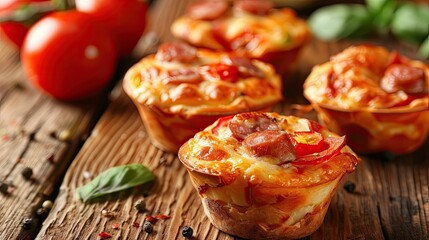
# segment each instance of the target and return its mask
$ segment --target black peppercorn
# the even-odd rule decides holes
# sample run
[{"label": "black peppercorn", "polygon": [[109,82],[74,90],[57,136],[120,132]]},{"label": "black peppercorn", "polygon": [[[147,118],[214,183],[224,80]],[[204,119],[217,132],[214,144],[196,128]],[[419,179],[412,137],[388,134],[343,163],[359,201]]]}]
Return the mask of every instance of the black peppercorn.
[{"label": "black peppercorn", "polygon": [[21,173],[24,178],[29,180],[29,178],[30,180],[33,174],[33,170],[31,168],[27,167],[25,167],[22,171]]},{"label": "black peppercorn", "polygon": [[49,212],[46,208],[40,208],[36,210],[36,216],[40,218],[40,219],[44,219],[48,216]]},{"label": "black peppercorn", "polygon": [[22,228],[26,229],[27,230],[31,228],[33,221],[33,219],[29,217],[27,217],[23,219],[22,224]]},{"label": "black peppercorn", "polygon": [[9,185],[7,183],[1,182],[0,183],[0,192],[4,194],[7,194],[8,192]]},{"label": "black peppercorn", "polygon": [[182,230],[182,236],[186,238],[188,238],[192,237],[193,233],[193,229],[192,228],[188,226],[184,226]]},{"label": "black peppercorn", "polygon": [[140,199],[141,200],[137,200],[134,205],[135,209],[140,212],[143,212],[145,209],[145,204],[144,200]]},{"label": "black peppercorn", "polygon": [[153,224],[150,222],[145,222],[143,226],[143,228],[145,232],[149,233],[153,232]]},{"label": "black peppercorn", "polygon": [[351,182],[352,181],[347,180],[344,185],[345,186],[343,186],[346,191],[350,193],[353,193],[355,191],[356,187],[355,183]]}]

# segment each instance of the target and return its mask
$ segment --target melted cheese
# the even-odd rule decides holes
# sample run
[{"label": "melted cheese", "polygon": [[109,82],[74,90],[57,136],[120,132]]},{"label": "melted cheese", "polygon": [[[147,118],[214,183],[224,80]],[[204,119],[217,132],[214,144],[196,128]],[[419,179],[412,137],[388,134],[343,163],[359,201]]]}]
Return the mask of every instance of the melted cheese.
[{"label": "melted cheese", "polygon": [[[251,156],[239,140],[235,139],[227,123],[220,125],[216,122],[183,145],[179,151],[179,158],[188,169],[194,186],[198,189],[204,185],[206,190],[200,193],[201,198],[221,203],[228,216],[239,224],[250,222],[256,224],[270,236],[274,232],[281,233],[290,227],[305,227],[312,218],[320,214],[324,215],[330,200],[343,175],[347,172],[352,172],[359,160],[356,156],[347,146],[342,149],[342,153],[333,157],[329,160],[321,163],[307,165],[295,166],[293,162],[281,165],[272,164],[269,157],[259,157]],[[284,131],[290,133],[309,130],[311,125],[308,120],[291,116],[281,116],[275,113],[264,113]],[[199,153],[208,147],[225,153],[214,159],[203,159]],[[336,135],[323,128],[319,131],[326,137]],[[216,135],[211,132],[216,127]],[[210,210],[214,212],[220,211],[214,208]],[[227,216],[221,211],[220,216]]]},{"label": "melted cheese", "polygon": [[[302,45],[308,40],[310,33],[305,21],[298,19],[293,11],[289,9],[275,10],[266,15],[256,15],[237,10],[231,9],[229,13],[222,17],[216,20],[216,28],[222,29],[216,33],[220,35],[226,42],[230,44],[239,37],[247,33],[251,33],[254,37],[245,40],[246,48],[241,50],[246,51],[249,56],[258,58],[269,52],[274,52],[280,50],[288,50]],[[177,37],[185,40],[195,45],[216,49],[223,49],[222,45],[217,41],[213,33],[214,27],[211,21],[195,20],[187,16],[183,16],[175,21],[172,25],[172,32]],[[240,49],[234,49],[232,50],[240,51]]]},{"label": "melted cheese", "polygon": [[[242,143],[232,136],[230,129],[226,125],[217,130],[217,135],[213,135],[212,130],[216,125],[215,123],[199,133],[192,139],[188,141],[179,153],[183,161],[203,172],[206,171],[220,174],[227,172],[234,174],[239,174],[241,178],[252,184],[256,185],[262,183],[283,186],[307,186],[327,182],[348,170],[344,166],[344,162],[339,166],[335,165],[335,161],[328,161],[319,165],[310,165],[300,166],[299,169],[292,164],[277,165],[271,163],[269,156],[256,157],[251,155],[242,145]],[[276,118],[283,131],[290,133],[310,128],[308,120],[303,119],[291,116],[286,117],[273,113],[267,113],[267,115]],[[220,149],[227,153],[228,158],[214,161],[204,161],[199,159],[198,154],[202,148],[209,146]],[[349,161],[349,167],[357,163],[357,158],[346,158],[345,162]],[[322,133],[325,137],[336,135],[323,128]],[[347,147],[343,151],[349,151]]]},{"label": "melted cheese", "polygon": [[178,62],[160,62],[152,55],[143,59],[129,70],[124,79],[124,88],[127,93],[141,104],[156,107],[168,113],[178,113],[185,116],[189,116],[199,114],[232,114],[238,112],[263,109],[273,105],[282,99],[281,89],[282,85],[281,80],[272,67],[269,65],[257,60],[252,60],[252,64],[262,71],[264,77],[257,77],[253,76],[245,77],[241,77],[235,82],[222,81],[200,72],[202,77],[202,81],[178,83],[170,83],[166,80],[168,77],[168,71],[177,70],[197,70],[203,65],[220,63],[228,56],[226,53],[214,52],[206,50],[198,50],[198,59],[186,64]]},{"label": "melted cheese", "polygon": [[328,106],[341,110],[361,110],[366,109],[375,110],[379,109],[408,108],[424,108],[429,109],[429,66],[420,61],[408,61],[407,65],[423,69],[425,74],[426,88],[423,95],[415,99],[405,107],[393,107],[407,100],[409,95],[403,91],[388,93],[382,90],[379,85],[379,82],[382,78],[391,54],[381,47],[363,46],[347,48],[345,51],[333,57],[330,62],[314,67],[304,84],[304,94],[311,102]]}]

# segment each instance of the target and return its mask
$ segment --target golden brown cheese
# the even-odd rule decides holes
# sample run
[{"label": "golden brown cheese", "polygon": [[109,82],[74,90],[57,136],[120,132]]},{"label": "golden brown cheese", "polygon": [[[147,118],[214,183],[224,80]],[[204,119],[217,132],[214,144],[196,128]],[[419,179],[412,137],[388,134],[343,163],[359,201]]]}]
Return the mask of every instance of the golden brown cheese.
[{"label": "golden brown cheese", "polygon": [[348,48],[335,56],[328,62],[314,67],[304,84],[304,94],[318,113],[319,120],[332,131],[349,136],[349,144],[355,151],[367,153],[371,152],[390,151],[397,154],[402,154],[412,152],[424,143],[429,132],[429,66],[423,62],[406,58],[395,52],[390,53],[382,47],[366,45],[361,45]]},{"label": "golden brown cheese", "polygon": [[[248,150],[244,148],[242,142],[233,136],[229,127],[225,126],[216,130],[217,134],[212,133],[217,124],[213,124],[190,140],[179,154],[181,154],[181,158],[185,160],[187,164],[198,171],[221,174],[239,174],[251,184],[256,184],[262,182],[286,187],[310,186],[310,185],[323,183],[331,180],[344,172],[353,171],[356,162],[352,161],[347,161],[341,162],[341,159],[325,162],[321,164],[295,165],[293,162],[283,165],[272,164],[269,157],[264,156],[256,157],[250,154]],[[310,131],[310,123],[308,120],[291,116],[284,117],[274,113],[265,113],[269,116],[275,118],[281,127],[281,130],[289,133]],[[322,132],[325,137],[337,135],[328,131],[324,128]],[[351,152],[349,148],[345,147],[343,152]]]},{"label": "golden brown cheese", "polygon": [[[304,237],[315,231],[321,224],[332,197],[343,175],[352,172],[359,161],[356,155],[346,145],[337,145],[335,152],[324,159],[322,152],[307,153],[303,157],[311,157],[312,161],[302,162],[298,152],[298,147],[294,150],[290,148],[290,143],[284,135],[295,138],[295,134],[302,134],[306,136],[315,132],[322,134],[325,141],[329,139],[344,140],[335,134],[330,132],[315,122],[292,116],[281,116],[275,113],[245,113],[220,119],[184,144],[180,149],[178,154],[181,161],[187,168],[194,186],[198,191],[206,213],[210,221],[221,230],[230,234],[245,238],[258,239],[292,239]],[[303,142],[313,142],[308,137]],[[291,153],[292,157],[283,157]],[[283,158],[284,162],[278,160]]]},{"label": "golden brown cheese", "polygon": [[292,49],[302,45],[309,39],[310,33],[305,21],[299,19],[291,9],[272,9],[266,14],[254,14],[234,8],[230,8],[226,13],[213,20],[208,20],[194,19],[187,15],[178,18],[172,25],[172,33],[177,37],[197,46],[220,50],[232,50],[250,57],[258,58],[269,52]]},{"label": "golden brown cheese", "polygon": [[[429,66],[420,61],[414,60],[410,60],[395,53],[390,53],[385,49],[381,47],[364,45],[351,47],[336,55],[328,62],[314,67],[304,84],[304,94],[310,101],[336,108],[344,110],[365,109],[418,108],[424,107],[429,108]],[[423,89],[416,94],[406,92],[401,90],[393,92],[388,92],[383,89],[381,85],[381,81],[388,73],[388,67],[399,62],[402,65],[421,71],[423,75],[421,83]]]},{"label": "golden brown cheese", "polygon": [[141,104],[155,106],[167,113],[179,113],[186,116],[198,114],[223,113],[232,113],[254,109],[261,109],[274,104],[282,99],[281,90],[281,79],[270,65],[256,60],[248,60],[260,73],[255,75],[249,74],[239,74],[238,79],[231,81],[219,79],[207,72],[208,66],[226,62],[229,65],[230,54],[199,49],[196,58],[187,63],[176,61],[162,61],[157,59],[155,55],[151,55],[143,59],[128,71],[125,80],[124,87],[129,94]]}]

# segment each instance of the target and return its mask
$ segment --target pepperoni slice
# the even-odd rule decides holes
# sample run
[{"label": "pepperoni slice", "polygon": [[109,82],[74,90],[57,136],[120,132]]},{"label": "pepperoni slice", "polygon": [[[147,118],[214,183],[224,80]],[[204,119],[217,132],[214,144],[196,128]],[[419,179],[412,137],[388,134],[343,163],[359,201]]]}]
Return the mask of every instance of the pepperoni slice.
[{"label": "pepperoni slice", "polygon": [[228,157],[228,153],[218,148],[210,146],[205,146],[200,149],[201,150],[197,153],[197,157],[203,160],[210,161],[219,161]]},{"label": "pepperoni slice", "polygon": [[182,83],[175,88],[170,91],[169,96],[172,102],[187,101],[190,103],[192,102],[196,102],[199,100],[201,100],[201,96],[198,89],[195,85],[192,84]]},{"label": "pepperoni slice", "polygon": [[233,99],[236,95],[236,91],[230,86],[226,85],[222,85],[218,83],[211,83],[207,84],[204,90],[206,96],[210,99],[221,101],[229,101]]},{"label": "pepperoni slice", "polygon": [[198,1],[193,4],[188,8],[187,12],[190,18],[198,20],[213,20],[221,16],[227,11],[228,7],[229,7],[227,2],[226,1],[218,0],[204,0],[202,1]]},{"label": "pepperoni slice", "polygon": [[155,56],[155,57],[158,61],[169,62],[176,61],[184,63],[187,63],[191,62],[197,58],[197,49],[185,43],[174,42],[172,43],[165,43],[160,46]]},{"label": "pepperoni slice", "polygon": [[258,48],[261,44],[263,40],[262,39],[261,37],[254,33],[250,31],[247,31],[240,34],[231,40],[230,45],[230,49],[234,51],[240,55],[245,55],[249,52],[251,52]]},{"label": "pepperoni slice", "polygon": [[237,66],[239,71],[239,72],[246,76],[251,76],[264,77],[264,74],[261,69],[260,69],[253,64],[249,58],[234,56],[236,55],[232,55],[227,58],[223,59],[223,63],[224,62],[229,65]]},{"label": "pepperoni slice", "polygon": [[244,113],[235,115],[228,125],[234,137],[239,140],[242,140],[252,133],[267,130],[279,130],[279,126],[272,120],[267,116],[262,113],[253,112],[249,113]]},{"label": "pepperoni slice", "polygon": [[250,13],[260,15],[264,15],[268,13],[274,6],[273,2],[268,0],[236,0],[234,3],[234,7]]},{"label": "pepperoni slice", "polygon": [[296,159],[296,154],[295,149],[289,138],[287,133],[277,130],[266,130],[259,132],[255,132],[247,136],[243,141],[243,145],[252,155],[260,157],[261,156],[270,156],[275,158],[275,162],[272,164],[281,164],[285,163],[290,162]]},{"label": "pepperoni slice", "polygon": [[169,70],[167,73],[167,78],[163,79],[163,83],[168,84],[177,84],[186,83],[197,84],[203,81],[203,79],[201,75],[197,70],[193,69],[175,69],[173,70]]},{"label": "pepperoni slice", "polygon": [[380,82],[380,87],[385,91],[389,93],[393,93],[402,90],[408,93],[423,93],[425,90],[425,74],[423,70],[419,68],[409,66],[402,64],[391,64],[387,69],[384,76]]}]

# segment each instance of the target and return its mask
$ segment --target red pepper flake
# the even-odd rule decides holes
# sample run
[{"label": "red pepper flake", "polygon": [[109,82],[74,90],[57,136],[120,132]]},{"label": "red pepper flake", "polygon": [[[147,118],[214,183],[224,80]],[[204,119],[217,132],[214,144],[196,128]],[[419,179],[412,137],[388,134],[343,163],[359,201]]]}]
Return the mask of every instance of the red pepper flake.
[{"label": "red pepper flake", "polygon": [[46,160],[51,163],[55,163],[55,158],[54,154],[50,154],[52,155],[48,156]]},{"label": "red pepper flake", "polygon": [[151,224],[155,224],[158,220],[158,219],[152,216],[148,215],[144,218],[147,220],[147,221],[153,223]]},{"label": "red pepper flake", "polygon": [[97,235],[102,239],[108,239],[112,237],[113,236],[105,232],[102,232]]},{"label": "red pepper flake", "polygon": [[114,223],[113,225],[112,223],[112,227],[114,230],[118,230],[119,228],[119,224],[118,223]]},{"label": "red pepper flake", "polygon": [[134,222],[133,225],[133,227],[139,228],[140,226],[141,225],[137,222]]},{"label": "red pepper flake", "polygon": [[146,221],[151,222],[153,224],[155,224],[158,220],[167,219],[171,218],[172,217],[167,215],[161,214],[159,214],[155,216],[148,215],[144,218],[146,218]]},{"label": "red pepper flake", "polygon": [[160,219],[168,219],[172,217],[167,215],[161,214],[159,214],[154,217],[159,220]]},{"label": "red pepper flake", "polygon": [[8,135],[4,135],[3,137],[2,135],[2,140],[5,141],[5,142],[10,140],[10,137]]}]

